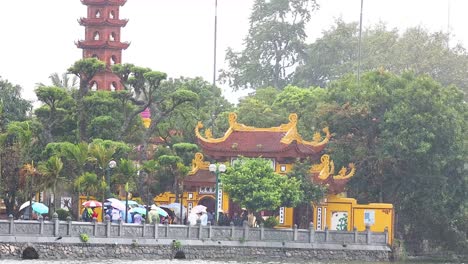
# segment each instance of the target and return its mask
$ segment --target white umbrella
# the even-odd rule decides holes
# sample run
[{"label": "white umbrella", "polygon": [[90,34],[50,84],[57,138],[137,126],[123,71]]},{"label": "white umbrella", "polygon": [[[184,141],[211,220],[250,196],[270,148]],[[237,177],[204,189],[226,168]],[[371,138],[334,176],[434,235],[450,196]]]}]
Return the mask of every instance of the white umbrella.
[{"label": "white umbrella", "polygon": [[191,210],[192,213],[199,213],[206,212],[207,207],[202,205],[198,205],[194,207]]},{"label": "white umbrella", "polygon": [[[167,208],[173,210],[174,214],[178,217],[180,217],[180,213],[181,205],[180,203],[170,203],[172,204],[168,204],[160,205],[161,208]],[[182,207],[182,218],[184,218],[186,213],[186,209],[183,205]]]},{"label": "white umbrella", "polygon": [[126,206],[125,205],[123,202],[117,199],[113,198],[109,198],[106,200],[110,202],[110,206],[115,208],[121,211],[125,211]]},{"label": "white umbrella", "polygon": [[24,203],[20,206],[19,211],[23,210],[24,209],[29,206],[30,206],[30,201],[28,201]]}]

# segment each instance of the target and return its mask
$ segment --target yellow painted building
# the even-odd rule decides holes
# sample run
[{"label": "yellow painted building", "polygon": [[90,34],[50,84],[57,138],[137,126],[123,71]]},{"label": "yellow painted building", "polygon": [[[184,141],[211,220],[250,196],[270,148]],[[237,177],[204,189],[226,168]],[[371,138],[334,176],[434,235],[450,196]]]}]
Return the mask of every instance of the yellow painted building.
[{"label": "yellow painted building", "polygon": [[[346,198],[344,192],[346,184],[355,173],[355,167],[350,163],[348,168],[342,167],[336,175],[332,158],[323,152],[331,137],[328,127],[323,129],[325,136],[315,133],[312,141],[303,140],[297,130],[297,114],[290,114],[289,123],[270,128],[256,128],[237,123],[237,115],[232,112],[229,116],[229,128],[223,137],[214,139],[210,130],[206,128],[204,137],[199,130],[204,127],[200,122],[197,126],[195,132],[203,154],[197,153],[192,163],[192,170],[184,181],[184,192],[182,198],[182,202],[189,210],[199,204],[203,204],[212,212],[215,208],[215,193],[216,175],[208,170],[210,162],[204,161],[204,154],[219,163],[223,163],[229,166],[240,156],[249,157],[260,157],[270,160],[275,171],[280,174],[285,174],[291,170],[293,166],[292,162],[297,158],[309,158],[315,162],[310,169],[310,179],[316,183],[327,184],[329,191],[329,195],[321,204],[314,207],[312,222],[317,230],[322,230],[326,227],[330,230],[343,230],[352,231],[355,226],[359,232],[365,230],[366,224],[370,226],[370,231],[382,232],[387,228],[389,235],[389,245],[393,240],[394,213],[392,204],[380,204],[374,203],[366,205],[357,204],[356,199]],[[293,208],[280,208],[279,215],[279,228],[292,228],[295,222]],[[231,202],[227,194],[220,188],[219,192],[221,199],[219,209],[226,213],[232,214],[240,211],[239,206]],[[165,193],[154,198],[156,204],[168,204],[176,201],[175,194]]]}]

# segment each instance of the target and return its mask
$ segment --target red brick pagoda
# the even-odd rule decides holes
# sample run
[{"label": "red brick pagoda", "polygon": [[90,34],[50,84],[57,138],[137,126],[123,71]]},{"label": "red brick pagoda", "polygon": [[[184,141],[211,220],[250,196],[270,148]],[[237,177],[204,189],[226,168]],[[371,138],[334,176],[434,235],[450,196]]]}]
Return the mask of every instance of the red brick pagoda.
[{"label": "red brick pagoda", "polygon": [[111,65],[122,63],[122,50],[127,49],[130,43],[125,42],[121,42],[121,28],[126,26],[128,20],[124,19],[119,19],[119,8],[125,4],[127,0],[81,0],[82,3],[87,6],[87,18],[83,18],[79,19],[79,24],[85,27],[85,40],[76,42],[76,45],[83,50],[83,58],[96,58],[106,63],[106,70],[96,75],[91,82],[91,86],[93,90],[122,90],[123,87],[118,76],[111,72]]}]

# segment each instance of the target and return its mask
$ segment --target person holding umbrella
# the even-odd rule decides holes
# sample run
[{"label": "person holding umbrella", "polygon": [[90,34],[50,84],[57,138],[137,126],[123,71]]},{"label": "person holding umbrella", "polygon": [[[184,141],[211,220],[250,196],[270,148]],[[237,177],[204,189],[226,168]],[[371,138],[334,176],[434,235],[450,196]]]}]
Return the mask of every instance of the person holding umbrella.
[{"label": "person holding umbrella", "polygon": [[159,223],[160,220],[158,211],[158,207],[153,204],[150,208],[151,209],[148,214],[148,221],[150,224],[153,223]]}]

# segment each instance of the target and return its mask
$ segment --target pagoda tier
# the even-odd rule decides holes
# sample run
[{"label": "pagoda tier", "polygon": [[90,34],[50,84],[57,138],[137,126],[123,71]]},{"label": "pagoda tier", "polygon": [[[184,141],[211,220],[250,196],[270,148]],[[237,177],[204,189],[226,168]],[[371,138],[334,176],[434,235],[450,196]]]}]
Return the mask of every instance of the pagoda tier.
[{"label": "pagoda tier", "polygon": [[78,48],[83,49],[83,58],[96,58],[106,63],[106,71],[96,74],[90,82],[91,89],[104,90],[121,90],[124,88],[119,78],[111,70],[111,65],[122,64],[122,51],[128,48],[130,43],[121,41],[121,28],[126,26],[129,20],[120,19],[120,7],[126,3],[126,0],[81,0],[82,4],[87,5],[87,17],[78,20],[79,24],[85,27],[85,39],[75,43]]},{"label": "pagoda tier", "polygon": [[315,133],[313,141],[304,141],[297,131],[297,115],[292,113],[289,117],[289,123],[278,127],[268,128],[256,128],[237,123],[237,115],[234,113],[229,113],[229,122],[230,126],[223,137],[217,139],[213,138],[210,129],[205,130],[205,138],[201,135],[199,130],[204,126],[199,122],[195,130],[199,145],[205,154],[217,160],[227,160],[233,157],[241,156],[248,157],[256,157],[273,158],[280,160],[311,157],[313,159],[318,159],[321,153],[326,146],[331,136],[327,127],[323,131],[327,134],[323,139],[320,133]]},{"label": "pagoda tier", "polygon": [[78,21],[81,26],[108,26],[121,27],[125,27],[128,22],[128,19],[112,19],[106,18],[100,17],[102,18],[80,18]]},{"label": "pagoda tier", "polygon": [[216,183],[216,178],[215,174],[209,171],[209,167],[210,163],[205,161],[204,160],[204,156],[200,153],[196,153],[194,158],[192,161],[192,168],[187,177],[184,178],[183,183],[185,190],[193,190],[199,187],[213,187]]},{"label": "pagoda tier", "polygon": [[126,42],[108,41],[104,40],[87,40],[83,41],[79,41],[74,44],[76,44],[78,48],[85,49],[114,49],[119,50],[126,49],[129,47],[130,43]]},{"label": "pagoda tier", "polygon": [[115,5],[123,6],[128,1],[126,0],[81,0],[82,4],[87,5],[104,5],[108,6]]}]

